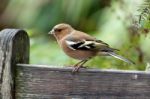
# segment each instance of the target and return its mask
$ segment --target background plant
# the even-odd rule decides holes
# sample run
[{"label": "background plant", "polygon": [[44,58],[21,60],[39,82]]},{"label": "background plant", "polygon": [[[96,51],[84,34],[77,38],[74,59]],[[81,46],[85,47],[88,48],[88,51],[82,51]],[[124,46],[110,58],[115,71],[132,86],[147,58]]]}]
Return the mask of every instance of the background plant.
[{"label": "background plant", "polygon": [[47,34],[51,29],[55,25],[62,22],[69,23],[74,27],[79,30],[84,31],[95,37],[104,41],[112,47],[120,49],[118,53],[122,55],[131,59],[137,63],[136,66],[132,66],[123,62],[110,57],[100,57],[102,58],[97,57],[87,63],[88,66],[92,66],[100,68],[123,69],[136,69],[141,70],[145,69],[146,64],[150,62],[150,54],[149,50],[150,46],[150,37],[149,33],[150,27],[150,0],[85,0],[68,0],[37,0],[39,1],[33,0],[2,0],[0,4],[0,29],[9,28],[21,28],[26,30],[29,34],[31,42],[31,55],[30,62],[36,64],[66,65],[67,66],[76,62],[76,60],[71,59],[66,56],[59,48],[55,40],[52,36],[48,36]]}]

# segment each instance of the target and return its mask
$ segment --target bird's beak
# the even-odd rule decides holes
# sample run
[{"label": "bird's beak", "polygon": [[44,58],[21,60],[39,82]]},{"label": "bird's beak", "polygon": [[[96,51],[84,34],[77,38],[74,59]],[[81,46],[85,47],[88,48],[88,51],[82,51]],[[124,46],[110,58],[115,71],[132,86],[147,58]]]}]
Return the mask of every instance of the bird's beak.
[{"label": "bird's beak", "polygon": [[52,30],[47,34],[54,34],[54,30]]}]

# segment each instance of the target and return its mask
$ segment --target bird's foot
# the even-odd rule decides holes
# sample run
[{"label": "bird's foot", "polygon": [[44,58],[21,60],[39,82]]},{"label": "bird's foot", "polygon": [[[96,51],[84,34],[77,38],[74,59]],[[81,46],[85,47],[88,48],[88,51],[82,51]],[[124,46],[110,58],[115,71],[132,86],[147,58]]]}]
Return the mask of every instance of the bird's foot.
[{"label": "bird's foot", "polygon": [[73,70],[72,71],[73,75],[74,74],[78,72],[80,71],[78,70],[82,67],[80,66],[75,66]]},{"label": "bird's foot", "polygon": [[88,67],[82,66],[74,66],[74,70],[73,68],[72,73],[76,73],[79,72],[79,69],[82,68],[86,69]]}]

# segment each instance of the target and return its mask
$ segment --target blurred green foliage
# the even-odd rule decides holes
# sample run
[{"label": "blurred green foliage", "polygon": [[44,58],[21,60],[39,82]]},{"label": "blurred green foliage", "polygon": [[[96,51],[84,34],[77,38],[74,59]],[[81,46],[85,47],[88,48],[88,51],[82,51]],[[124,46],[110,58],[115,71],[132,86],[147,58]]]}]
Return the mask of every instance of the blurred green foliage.
[{"label": "blurred green foliage", "polygon": [[71,24],[74,28],[88,33],[93,36],[97,37],[97,39],[100,39],[107,43],[112,47],[119,49],[121,50],[118,53],[130,59],[131,59],[137,63],[135,66],[132,66],[114,58],[110,57],[97,57],[89,61],[86,65],[90,67],[104,68],[115,69],[130,69],[144,70],[146,65],[146,64],[150,62],[150,54],[149,50],[150,46],[150,36],[149,32],[150,28],[150,1],[148,0],[142,1],[144,0],[37,0],[39,1],[33,0],[2,0],[0,6],[0,29],[9,28],[20,28],[25,29],[28,33],[30,37],[31,48],[30,57],[30,63],[37,64],[62,65],[67,66],[75,64],[78,60],[71,59],[64,54],[59,48],[54,37],[48,35],[47,33],[51,30],[53,26],[59,23],[66,23]]}]

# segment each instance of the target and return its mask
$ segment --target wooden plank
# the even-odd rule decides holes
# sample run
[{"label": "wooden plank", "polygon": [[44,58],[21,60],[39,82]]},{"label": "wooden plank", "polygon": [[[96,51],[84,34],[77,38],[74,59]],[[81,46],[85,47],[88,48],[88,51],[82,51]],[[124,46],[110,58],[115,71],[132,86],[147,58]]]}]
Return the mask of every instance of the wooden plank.
[{"label": "wooden plank", "polygon": [[27,34],[24,30],[16,29],[5,29],[1,31],[0,32],[0,82],[0,91],[1,89],[0,95],[0,99],[14,99],[15,95],[15,88],[14,84],[15,72],[15,65],[18,63],[28,63],[29,61],[29,39]]},{"label": "wooden plank", "polygon": [[72,69],[73,68],[53,68],[48,66],[40,65],[36,65],[18,64],[17,68],[16,85],[16,98],[23,99],[119,99],[150,99],[150,73],[142,71],[120,71],[92,69],[81,69],[79,73],[73,74],[71,73]]}]

